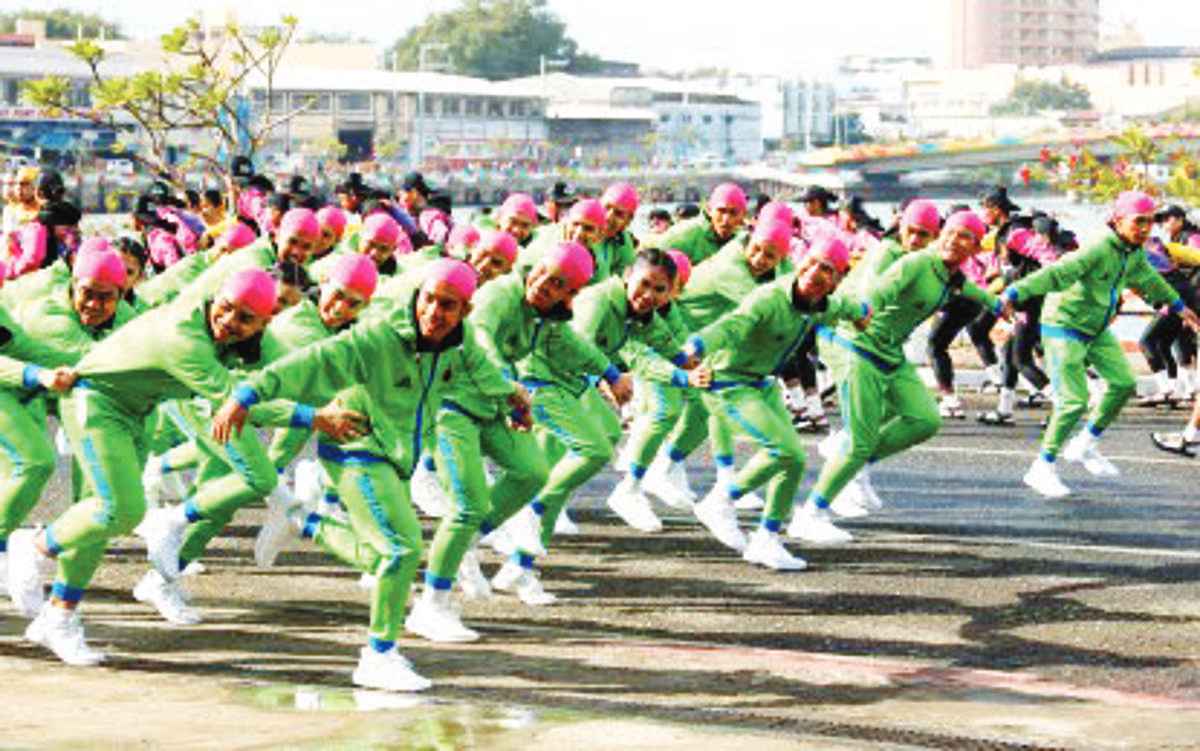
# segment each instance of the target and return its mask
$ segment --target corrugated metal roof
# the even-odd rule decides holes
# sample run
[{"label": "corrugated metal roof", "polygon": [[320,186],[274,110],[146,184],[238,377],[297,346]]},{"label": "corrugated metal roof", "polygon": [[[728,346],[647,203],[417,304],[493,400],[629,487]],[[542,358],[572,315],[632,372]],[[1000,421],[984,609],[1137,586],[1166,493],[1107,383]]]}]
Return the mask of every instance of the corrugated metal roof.
[{"label": "corrugated metal roof", "polygon": [[[55,44],[36,48],[0,47],[0,76],[13,77],[30,77],[61,76],[73,78],[90,78],[90,69],[82,62],[65,49]],[[101,74],[116,75],[130,75],[156,67],[153,60],[109,51],[100,65]]]}]

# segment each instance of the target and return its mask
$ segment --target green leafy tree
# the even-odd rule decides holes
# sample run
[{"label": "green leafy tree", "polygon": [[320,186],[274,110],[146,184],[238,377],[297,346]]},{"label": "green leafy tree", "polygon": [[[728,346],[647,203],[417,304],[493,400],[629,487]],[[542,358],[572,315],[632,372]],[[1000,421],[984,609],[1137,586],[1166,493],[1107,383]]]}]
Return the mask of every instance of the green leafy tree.
[{"label": "green leafy tree", "polygon": [[225,154],[246,153],[252,157],[276,128],[303,110],[304,106],[287,112],[249,113],[243,99],[250,83],[266,89],[266,102],[270,102],[275,72],[296,31],[297,19],[285,16],[280,25],[250,32],[231,22],[215,33],[203,34],[198,21],[193,18],[160,37],[166,63],[160,68],[123,76],[110,76],[104,70],[105,50],[90,40],[80,40],[67,49],[89,67],[91,106],[85,109],[72,103],[73,82],[64,77],[53,76],[24,83],[24,96],[31,104],[113,126],[122,118],[132,119],[139,127],[137,133],[146,148],[139,157],[150,168],[179,183],[185,171],[200,164],[221,172],[224,168],[214,154],[192,149],[186,162],[172,165],[169,156],[178,143],[202,143],[205,135]]},{"label": "green leafy tree", "polygon": [[1092,108],[1090,93],[1083,84],[1073,83],[1065,79],[1058,83],[1042,81],[1018,80],[1007,98],[991,107],[991,115],[1009,115],[1032,114],[1048,110],[1088,110]]},{"label": "green leafy tree", "polygon": [[600,58],[579,52],[577,43],[566,35],[566,24],[548,9],[546,0],[463,0],[462,6],[450,11],[433,14],[391,46],[389,55],[399,69],[419,69],[421,46],[428,44],[446,45],[438,60],[446,57],[453,72],[495,80],[532,75],[539,72],[539,56],[568,62],[567,69],[574,72],[590,72],[599,68]]},{"label": "green leafy tree", "polygon": [[119,39],[125,37],[119,25],[95,14],[83,13],[63,8],[49,10],[26,9],[0,13],[0,34],[10,34],[15,32],[17,21],[22,19],[46,21],[46,37],[53,39],[71,39],[80,36],[94,38],[102,35],[107,38]]}]

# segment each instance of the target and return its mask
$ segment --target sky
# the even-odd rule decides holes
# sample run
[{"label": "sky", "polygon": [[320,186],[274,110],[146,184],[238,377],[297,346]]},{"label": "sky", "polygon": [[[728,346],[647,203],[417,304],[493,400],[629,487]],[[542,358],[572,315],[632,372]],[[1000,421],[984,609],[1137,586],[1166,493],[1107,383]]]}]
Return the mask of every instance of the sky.
[{"label": "sky", "polygon": [[[550,6],[567,24],[567,32],[586,51],[611,59],[637,62],[654,69],[681,70],[712,66],[744,71],[789,74],[826,69],[836,57],[847,54],[926,55],[937,57],[943,44],[938,21],[946,0],[737,0],[736,4],[704,0],[550,0]],[[431,13],[456,7],[459,0],[240,0],[0,0],[0,11],[49,5],[99,13],[119,21],[131,36],[155,36],[198,10],[221,13],[226,8],[236,8],[242,24],[270,23],[285,14],[295,15],[306,30],[353,34],[387,45]],[[1194,8],[1195,0],[1101,0],[1101,11],[1106,23],[1135,20],[1150,45],[1200,44],[1200,11]]]}]

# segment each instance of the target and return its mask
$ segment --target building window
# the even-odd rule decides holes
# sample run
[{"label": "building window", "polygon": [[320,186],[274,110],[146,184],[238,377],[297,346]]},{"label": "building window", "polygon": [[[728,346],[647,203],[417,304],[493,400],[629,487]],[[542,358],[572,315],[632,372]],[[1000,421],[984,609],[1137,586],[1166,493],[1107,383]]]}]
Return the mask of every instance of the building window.
[{"label": "building window", "polygon": [[[332,106],[332,96],[328,93],[291,93],[291,104],[293,108],[304,108],[307,113],[329,113]],[[272,96],[272,109],[275,109],[276,100]],[[281,97],[279,110],[283,110]]]},{"label": "building window", "polygon": [[505,116],[504,109],[504,99],[488,99],[488,106],[487,113],[489,118],[502,118]]},{"label": "building window", "polygon": [[518,118],[522,118],[526,117],[527,108],[525,100],[514,100],[510,103],[509,112],[511,117]]},{"label": "building window", "polygon": [[660,117],[660,122],[664,124],[670,123],[671,119],[670,114],[661,114]]},{"label": "building window", "polygon": [[726,114],[724,117],[724,121],[726,125],[732,125],[735,119],[734,115],[730,114]]},{"label": "building window", "polygon": [[370,112],[371,108],[371,101],[369,93],[356,93],[343,93],[337,95],[337,106],[339,111],[344,112]]},{"label": "building window", "polygon": [[712,116],[707,114],[702,116],[702,122],[707,125],[712,123]]},{"label": "building window", "polygon": [[692,121],[692,116],[689,114],[685,114],[681,116],[681,121],[686,124],[690,124]]},{"label": "building window", "polygon": [[483,113],[483,103],[481,99],[477,98],[467,98],[465,106],[465,114],[468,116],[481,117]]},{"label": "building window", "polygon": [[460,116],[462,107],[460,98],[456,97],[444,97],[442,100],[442,116],[455,117]]}]

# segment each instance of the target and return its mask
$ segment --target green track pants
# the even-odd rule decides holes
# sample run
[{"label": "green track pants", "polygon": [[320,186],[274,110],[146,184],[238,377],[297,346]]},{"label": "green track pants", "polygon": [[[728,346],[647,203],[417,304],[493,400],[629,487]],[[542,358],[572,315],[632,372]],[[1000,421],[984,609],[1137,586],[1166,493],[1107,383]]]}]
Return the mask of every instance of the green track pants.
[{"label": "green track pants", "polygon": [[1136,378],[1116,336],[1108,328],[1091,341],[1069,337],[1056,329],[1043,327],[1043,344],[1048,372],[1053,390],[1053,411],[1042,441],[1043,457],[1054,458],[1088,408],[1089,396],[1086,374],[1088,366],[1092,367],[1106,383],[1105,393],[1089,418],[1088,429],[1097,436],[1116,420],[1122,408],[1136,390]]}]

